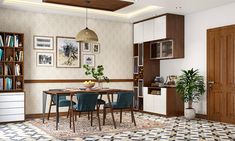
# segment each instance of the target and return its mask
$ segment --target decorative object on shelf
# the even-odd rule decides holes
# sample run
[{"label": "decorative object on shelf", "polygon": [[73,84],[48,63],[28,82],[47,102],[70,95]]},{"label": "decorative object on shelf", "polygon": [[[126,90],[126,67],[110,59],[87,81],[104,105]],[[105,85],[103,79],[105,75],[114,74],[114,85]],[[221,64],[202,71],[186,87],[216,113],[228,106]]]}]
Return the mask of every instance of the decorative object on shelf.
[{"label": "decorative object on shelf", "polygon": [[81,53],[80,44],[76,42],[75,38],[69,37],[56,37],[57,47],[56,52],[57,50],[56,58],[57,56],[57,67],[61,67],[76,68],[80,68],[81,66]]},{"label": "decorative object on shelf", "polygon": [[37,55],[37,66],[45,66],[50,67],[54,66],[53,53],[46,52],[45,54],[45,52],[41,53],[38,52]]},{"label": "decorative object on shelf", "polygon": [[154,80],[154,83],[151,84],[151,86],[156,87],[162,87],[164,84],[164,78],[159,76],[156,76]]},{"label": "decorative object on shelf", "polygon": [[54,37],[50,36],[36,36],[35,34],[34,39],[34,49],[40,49],[47,50],[45,49],[49,50],[53,50],[54,42]]},{"label": "decorative object on shelf", "polygon": [[86,43],[82,42],[81,45],[83,53],[84,52],[90,52],[91,50],[91,43]]},{"label": "decorative object on shelf", "polygon": [[[76,39],[77,42],[83,42],[90,43],[94,43],[98,42],[98,37],[96,33],[92,30],[89,29],[87,25],[87,21],[88,15],[87,17],[88,10],[86,7],[86,28],[82,30],[77,34]],[[90,2],[90,0],[86,0],[87,6]]]},{"label": "decorative object on shelf", "polygon": [[171,75],[167,76],[165,84],[166,85],[170,87],[173,86],[171,87],[175,87],[176,82],[177,78],[177,76],[175,75]]},{"label": "decorative object on shelf", "polygon": [[97,54],[100,53],[100,43],[93,43],[92,46],[92,52]]},{"label": "decorative object on shelf", "polygon": [[104,72],[103,74],[104,69],[103,65],[99,65],[95,68],[96,67],[92,67],[88,65],[83,65],[83,67],[86,71],[85,70],[85,75],[88,75],[86,76],[91,75],[98,83],[98,87],[101,88],[102,88],[102,83],[103,81],[108,82],[109,82],[109,78],[106,76],[104,76]]},{"label": "decorative object on shelf", "polygon": [[83,57],[83,63],[84,65],[88,65],[94,67],[95,67],[95,55],[91,54],[84,54]]},{"label": "decorative object on shelf", "polygon": [[201,95],[203,95],[205,91],[205,86],[203,76],[199,75],[199,74],[198,70],[194,70],[193,68],[190,70],[182,70],[183,74],[178,77],[176,84],[176,90],[179,95],[183,98],[184,102],[188,102],[188,108],[185,109],[185,116],[187,119],[191,119],[195,118],[195,110],[192,106],[192,103],[200,100]]},{"label": "decorative object on shelf", "polygon": [[90,80],[91,81],[85,81],[83,84],[86,89],[86,90],[90,90],[95,86],[95,82],[94,82]]}]

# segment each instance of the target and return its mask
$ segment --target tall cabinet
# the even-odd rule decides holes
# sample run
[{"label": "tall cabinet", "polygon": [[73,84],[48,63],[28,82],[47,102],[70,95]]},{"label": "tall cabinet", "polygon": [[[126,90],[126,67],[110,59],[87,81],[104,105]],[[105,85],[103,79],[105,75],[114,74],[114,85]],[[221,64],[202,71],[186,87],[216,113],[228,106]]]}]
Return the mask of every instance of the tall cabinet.
[{"label": "tall cabinet", "polygon": [[24,83],[24,34],[20,33],[18,33],[0,32],[0,122],[2,122],[23,121],[25,118],[25,104]]},{"label": "tall cabinet", "polygon": [[151,18],[134,23],[134,42],[133,49],[134,55],[133,59],[134,65],[134,72],[133,76],[134,80],[134,90],[136,94],[136,102],[135,107],[139,110],[144,110],[144,101],[146,102],[143,92],[143,87],[151,87],[152,82],[153,84],[155,76],[160,76],[160,60],[169,59],[184,58],[184,16],[180,15],[170,14],[166,14]]}]

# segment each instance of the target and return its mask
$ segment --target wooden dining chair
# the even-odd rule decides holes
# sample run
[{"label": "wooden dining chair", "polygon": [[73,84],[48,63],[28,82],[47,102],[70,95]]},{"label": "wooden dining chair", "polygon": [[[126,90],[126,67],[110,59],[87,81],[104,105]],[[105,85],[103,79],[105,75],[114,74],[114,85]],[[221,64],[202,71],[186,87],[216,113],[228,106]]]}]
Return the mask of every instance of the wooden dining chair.
[{"label": "wooden dining chair", "polygon": [[[59,101],[58,106],[61,107],[68,107],[69,108],[71,106],[70,100],[68,100],[66,99],[66,95],[60,95],[59,97]],[[51,95],[50,105],[49,106],[48,117],[47,117],[49,121],[51,111],[51,107],[54,106],[58,105],[57,104],[56,100],[56,96],[55,95]],[[67,119],[69,115],[69,109],[68,110],[67,115]],[[73,105],[75,105],[76,104],[73,100]]]},{"label": "wooden dining chair", "polygon": [[135,127],[136,125],[136,123],[133,110],[133,106],[134,94],[131,92],[119,92],[117,97],[117,101],[115,102],[113,102],[105,104],[103,114],[103,125],[105,125],[106,114],[106,110],[107,108],[111,108],[110,105],[111,107],[112,105],[112,109],[116,110],[120,110],[120,123],[122,123],[122,110],[125,109],[129,109],[131,112],[131,116],[132,122],[134,122]]},{"label": "wooden dining chair", "polygon": [[98,118],[99,131],[100,130],[101,130],[100,120],[99,111],[99,106],[97,104],[97,99],[99,94],[95,93],[86,92],[84,93],[78,93],[77,95],[77,99],[78,103],[75,105],[73,107],[72,115],[70,117],[70,128],[71,126],[71,118],[72,116],[73,128],[74,133],[75,131],[75,123],[74,121],[76,114],[77,116],[76,112],[82,113],[83,112],[90,113],[90,123],[92,127],[93,125],[93,113],[95,110]]}]

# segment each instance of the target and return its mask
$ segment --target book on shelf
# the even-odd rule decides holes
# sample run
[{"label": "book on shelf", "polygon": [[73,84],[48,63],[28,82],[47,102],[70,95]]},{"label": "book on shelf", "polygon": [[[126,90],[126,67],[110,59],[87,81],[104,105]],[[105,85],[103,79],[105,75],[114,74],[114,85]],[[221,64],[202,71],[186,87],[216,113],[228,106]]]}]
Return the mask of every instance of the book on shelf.
[{"label": "book on shelf", "polygon": [[20,65],[19,64],[15,64],[15,74],[16,76],[20,76],[21,75],[20,70]]},{"label": "book on shelf", "polygon": [[3,51],[4,50],[0,49],[0,61],[2,61],[3,57]]},{"label": "book on shelf", "polygon": [[19,36],[17,35],[15,35],[14,38],[15,47],[19,47]]},{"label": "book on shelf", "polygon": [[6,64],[5,67],[5,75],[12,75],[12,71],[10,66]]},{"label": "book on shelf", "polygon": [[20,51],[19,54],[19,61],[23,61],[23,51]]},{"label": "book on shelf", "polygon": [[2,35],[0,35],[0,47],[4,46]]},{"label": "book on shelf", "polygon": [[10,35],[7,35],[6,38],[6,44],[4,44],[8,47],[14,47],[14,37]]},{"label": "book on shelf", "polygon": [[3,78],[0,78],[0,90],[3,90]]},{"label": "book on shelf", "polygon": [[12,88],[12,79],[7,77],[6,79],[5,77],[5,89],[7,90],[11,90]]}]

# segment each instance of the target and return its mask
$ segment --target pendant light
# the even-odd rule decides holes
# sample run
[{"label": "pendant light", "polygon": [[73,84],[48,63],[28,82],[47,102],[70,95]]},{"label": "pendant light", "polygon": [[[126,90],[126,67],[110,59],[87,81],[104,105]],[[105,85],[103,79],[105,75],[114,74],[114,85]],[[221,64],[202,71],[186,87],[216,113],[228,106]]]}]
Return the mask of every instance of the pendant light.
[{"label": "pendant light", "polygon": [[[77,42],[93,43],[99,42],[98,41],[98,37],[96,33],[92,30],[90,30],[87,26],[87,14],[88,10],[86,7],[86,28],[82,30],[77,34],[76,39]],[[89,3],[89,1],[86,2]]]}]

